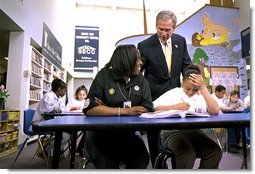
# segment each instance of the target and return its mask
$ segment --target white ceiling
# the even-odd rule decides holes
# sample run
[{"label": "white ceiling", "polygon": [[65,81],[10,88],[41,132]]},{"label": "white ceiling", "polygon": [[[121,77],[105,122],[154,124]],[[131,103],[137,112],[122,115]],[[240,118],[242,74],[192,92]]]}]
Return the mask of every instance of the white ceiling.
[{"label": "white ceiling", "polygon": [[[206,4],[209,4],[209,0],[144,0],[146,10],[152,11],[156,11],[168,9],[171,10],[176,13],[186,13],[189,11],[193,11],[193,9],[197,10]],[[137,9],[143,9],[143,0],[76,0],[77,5],[89,6],[98,7],[106,7],[114,9],[118,8]]]}]

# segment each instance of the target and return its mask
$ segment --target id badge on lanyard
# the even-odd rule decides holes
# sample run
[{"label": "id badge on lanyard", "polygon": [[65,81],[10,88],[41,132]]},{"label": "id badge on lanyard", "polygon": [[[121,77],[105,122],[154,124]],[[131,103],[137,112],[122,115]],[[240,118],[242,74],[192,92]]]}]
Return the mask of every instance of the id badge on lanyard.
[{"label": "id badge on lanyard", "polygon": [[123,108],[131,108],[132,106],[132,102],[128,100],[126,101],[124,101],[123,104]]}]

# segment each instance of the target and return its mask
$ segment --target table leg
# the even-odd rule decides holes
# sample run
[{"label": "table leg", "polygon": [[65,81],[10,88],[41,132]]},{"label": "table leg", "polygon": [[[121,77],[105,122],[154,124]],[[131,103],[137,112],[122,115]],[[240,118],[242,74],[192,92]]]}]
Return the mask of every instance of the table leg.
[{"label": "table leg", "polygon": [[59,168],[59,164],[60,154],[61,147],[62,133],[61,131],[57,131],[55,134],[55,138],[54,149],[52,163],[52,168],[55,169]]},{"label": "table leg", "polygon": [[247,153],[246,140],[245,127],[242,127],[242,138],[243,152],[243,165],[244,169],[247,169],[248,168],[247,163]]},{"label": "table leg", "polygon": [[77,131],[73,132],[72,133],[71,148],[71,153],[70,164],[70,168],[73,169],[74,169],[75,159],[75,153],[76,147],[77,135]]}]

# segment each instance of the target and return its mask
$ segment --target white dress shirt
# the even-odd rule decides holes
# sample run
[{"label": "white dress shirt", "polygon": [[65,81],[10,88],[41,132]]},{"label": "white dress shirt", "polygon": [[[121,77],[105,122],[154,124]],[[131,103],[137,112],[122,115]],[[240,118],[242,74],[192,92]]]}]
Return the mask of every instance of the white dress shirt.
[{"label": "white dress shirt", "polygon": [[33,121],[38,121],[43,120],[43,117],[41,115],[42,113],[54,111],[52,110],[56,109],[61,109],[59,110],[63,111],[65,110],[65,106],[63,101],[61,97],[57,97],[55,93],[53,91],[49,91],[51,92],[46,93],[41,100],[38,105],[35,112],[34,116]]}]

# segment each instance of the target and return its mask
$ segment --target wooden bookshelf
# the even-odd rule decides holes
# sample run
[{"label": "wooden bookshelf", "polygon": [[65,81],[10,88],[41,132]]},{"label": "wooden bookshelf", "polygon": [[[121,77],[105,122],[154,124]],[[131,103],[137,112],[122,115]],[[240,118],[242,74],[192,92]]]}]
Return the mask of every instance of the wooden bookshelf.
[{"label": "wooden bookshelf", "polygon": [[16,110],[0,110],[0,158],[8,155],[18,150],[18,143],[20,120],[20,111]]},{"label": "wooden bookshelf", "polygon": [[57,67],[39,52],[38,50],[31,46],[31,74],[30,79],[29,100],[29,108],[36,108],[36,107],[38,103],[42,98],[44,94],[48,92],[51,88],[51,83],[54,78],[59,78],[65,81],[65,73],[64,69],[60,69]]}]

